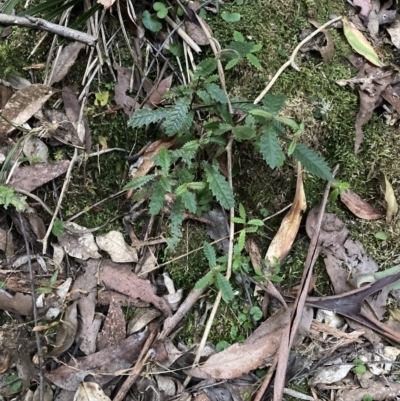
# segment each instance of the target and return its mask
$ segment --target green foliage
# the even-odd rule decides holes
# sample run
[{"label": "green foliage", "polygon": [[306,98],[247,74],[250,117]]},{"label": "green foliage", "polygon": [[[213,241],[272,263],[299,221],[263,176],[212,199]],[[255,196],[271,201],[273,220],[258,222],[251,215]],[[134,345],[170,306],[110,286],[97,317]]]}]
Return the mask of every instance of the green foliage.
[{"label": "green foliage", "polygon": [[37,288],[35,292],[47,294],[52,292],[54,286],[57,280],[58,275],[58,271],[55,271],[47,284],[43,287]]},{"label": "green foliage", "polygon": [[145,10],[142,15],[142,21],[144,26],[152,32],[157,32],[161,30],[162,26],[162,25],[158,20],[158,19],[151,15],[149,11]]},{"label": "green foliage", "polygon": [[360,374],[360,375],[366,372],[366,367],[364,363],[361,359],[357,358],[353,360],[353,362],[355,365],[354,371],[358,374]]},{"label": "green foliage", "polygon": [[56,221],[55,219],[52,229],[52,234],[56,236],[57,237],[63,234],[64,230],[64,226],[63,222],[57,219]]},{"label": "green foliage", "polygon": [[9,383],[9,389],[11,393],[14,393],[20,390],[22,386],[22,381],[17,379],[19,378],[18,377],[15,373],[8,375],[5,379],[6,382]]},{"label": "green foliage", "polygon": [[219,352],[220,352],[229,347],[231,345],[226,341],[220,341],[220,342],[216,344],[216,351]]},{"label": "green foliage", "polygon": [[372,395],[368,394],[367,394],[363,396],[363,401],[373,401],[373,399]]},{"label": "green foliage", "polygon": [[221,17],[224,21],[232,23],[233,22],[237,22],[241,19],[241,15],[238,13],[232,13],[222,12],[221,15]]},{"label": "green foliage", "polygon": [[27,205],[25,201],[25,197],[22,197],[16,193],[12,187],[4,186],[5,185],[0,185],[0,206],[3,206],[6,210],[10,205],[14,206],[17,211],[23,211],[26,209]]},{"label": "green foliage", "polygon": [[350,189],[350,183],[338,180],[336,180],[332,183],[332,187],[334,188],[332,192],[330,193],[329,200],[333,202],[337,200],[338,196],[344,191],[346,191]]},{"label": "green foliage", "polygon": [[161,19],[165,18],[165,17],[168,13],[168,9],[163,2],[156,2],[153,4],[153,8],[156,12],[157,10],[157,17]]}]

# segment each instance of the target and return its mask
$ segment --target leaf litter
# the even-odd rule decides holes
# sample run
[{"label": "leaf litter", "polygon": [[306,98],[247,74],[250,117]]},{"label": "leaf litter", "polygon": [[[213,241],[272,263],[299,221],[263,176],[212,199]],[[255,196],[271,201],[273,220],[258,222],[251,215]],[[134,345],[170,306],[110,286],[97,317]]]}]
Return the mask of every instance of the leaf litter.
[{"label": "leaf litter", "polygon": [[[336,295],[318,298],[306,296],[314,287],[316,281],[304,281],[307,285],[289,289],[285,294],[268,280],[257,288],[265,299],[277,300],[272,316],[267,316],[268,308],[264,307],[265,319],[245,338],[217,353],[212,345],[203,352],[201,364],[192,368],[194,352],[180,344],[181,351],[173,345],[174,331],[196,302],[202,299],[206,289],[192,289],[186,298],[167,274],[156,276],[140,269],[140,264],[154,259],[155,247],[147,242],[147,234],[142,242],[131,232],[131,246],[120,231],[110,230],[96,237],[89,228],[70,222],[62,223],[62,233],[54,237],[53,250],[32,266],[36,275],[46,277],[39,285],[48,290],[48,294],[32,294],[28,279],[26,262],[20,270],[4,270],[4,284],[9,291],[0,289],[0,309],[22,316],[30,316],[34,303],[41,318],[63,315],[49,325],[37,326],[36,331],[45,331],[46,358],[54,358],[58,365],[53,364],[44,374],[45,378],[68,399],[68,392],[77,400],[94,398],[108,400],[117,380],[127,373],[141,378],[131,390],[144,393],[152,387],[165,395],[191,399],[191,392],[185,392],[183,382],[189,376],[199,379],[197,399],[246,399],[249,391],[256,391],[256,380],[252,374],[255,370],[273,367],[289,353],[288,340],[295,337],[295,346],[308,354],[312,363],[323,365],[320,373],[308,373],[309,386],[324,390],[322,384],[332,384],[344,379],[353,380],[351,373],[353,366],[343,366],[323,360],[346,345],[369,341],[375,346],[382,344],[382,337],[399,343],[399,335],[383,321],[388,295],[395,296],[390,288],[400,277],[398,272],[377,279],[359,288],[359,281],[377,273],[379,267],[365,252],[361,243],[349,239],[346,225],[334,215],[322,213],[322,226],[318,240],[318,253],[325,255],[324,262]],[[48,162],[49,147],[59,142],[85,148],[89,154],[91,146],[91,131],[74,87],[64,87],[61,92],[65,113],[42,106],[59,91],[48,85],[32,84],[16,90],[4,90],[1,136],[13,139],[14,131],[34,117],[43,137],[29,136],[20,148],[33,166],[15,167],[8,182],[13,189],[30,193],[65,173],[70,161]],[[374,65],[362,61],[357,78],[339,84],[360,85],[360,112],[356,122],[356,152],[362,143],[362,128],[370,119],[373,111],[386,101],[399,112],[396,89],[397,70],[384,66],[370,44],[351,22],[344,20],[345,35],[354,49]],[[115,88],[115,102],[129,115],[140,105],[126,93],[142,88],[149,96],[144,106],[153,109],[161,106],[172,85],[172,76],[158,77],[153,84],[136,72],[113,63],[118,76]],[[300,163],[297,172],[297,187],[293,204],[272,241],[265,258],[271,265],[284,262],[300,232],[303,215],[307,209]],[[377,8],[377,2],[353,1],[360,8],[362,21],[370,20],[368,28],[373,36],[385,25],[395,45],[396,27],[390,7]],[[156,166],[155,159],[165,149],[179,149],[179,143],[172,137],[151,142],[136,155],[137,162],[131,174],[133,178],[146,177]],[[221,241],[229,233],[227,216],[217,208],[201,217],[189,212],[184,215],[207,224],[210,237],[219,242],[226,253],[229,249],[229,240]],[[20,224],[15,213],[9,213],[19,232],[37,249],[45,234],[44,221],[36,214],[23,214],[25,220]],[[84,45],[73,41],[61,53],[53,68],[51,85],[65,79]],[[358,218],[373,220],[385,217],[382,212],[361,199],[354,191],[341,192],[341,200]],[[379,399],[400,393],[392,381],[390,390],[380,382],[364,379],[362,391]],[[9,230],[0,226],[0,248],[7,256],[6,269],[12,266],[14,239]],[[386,219],[389,224],[398,211],[394,190],[385,176],[383,188],[387,205]],[[334,56],[332,37],[327,30],[322,30],[325,39],[314,44],[326,63]],[[245,245],[254,267],[262,270],[263,262],[256,240],[248,234]],[[210,45],[203,31],[185,21],[187,32],[199,45]],[[308,214],[306,226],[309,237],[313,237],[319,210],[313,209]],[[161,212],[169,215],[177,199],[168,193]],[[293,310],[290,302],[297,291],[307,307]],[[302,311],[298,329],[289,332],[295,311]],[[351,391],[338,389],[338,399],[358,399]],[[313,319],[313,309],[326,310],[323,323]],[[228,381],[220,386],[203,388],[211,379]],[[344,322],[336,316],[343,315],[354,332],[342,332]],[[129,323],[124,308],[137,308]],[[345,353],[339,363],[350,364],[350,353]],[[149,362],[147,377],[141,376],[143,364]],[[53,276],[45,270],[50,266],[51,273],[56,264],[59,276]],[[67,277],[65,272],[73,260],[72,277]],[[47,383],[46,396],[52,397],[52,388]],[[176,377],[170,374],[167,369],[181,371]],[[317,21],[309,20],[316,27],[321,27]],[[157,364],[164,367],[160,375]],[[384,354],[392,361],[397,357]],[[35,259],[28,255],[29,264]]]}]

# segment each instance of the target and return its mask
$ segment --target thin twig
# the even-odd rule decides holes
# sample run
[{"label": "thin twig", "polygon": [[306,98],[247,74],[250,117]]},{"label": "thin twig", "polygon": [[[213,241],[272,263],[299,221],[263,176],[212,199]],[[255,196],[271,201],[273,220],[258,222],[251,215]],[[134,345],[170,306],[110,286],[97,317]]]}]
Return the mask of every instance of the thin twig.
[{"label": "thin twig", "polygon": [[[29,271],[30,278],[30,282],[32,301],[32,305],[35,327],[39,326],[38,325],[38,316],[36,303],[35,292],[35,285],[34,281],[32,265],[31,261],[29,244],[20,212],[18,215],[25,244],[27,255]],[[35,331],[36,344],[37,348],[38,363],[39,373],[39,379],[40,387],[39,389],[40,401],[44,401],[44,388],[43,365],[43,356],[39,332]]]},{"label": "thin twig", "polygon": [[[214,320],[217,311],[222,297],[222,292],[223,291],[219,290],[209,317],[201,340],[193,363],[193,368],[199,363],[200,359]],[[234,206],[230,208],[230,216],[229,247],[228,254],[227,269],[225,277],[229,281],[232,271],[233,253],[234,231],[234,211],[235,213]],[[231,136],[226,147],[227,156],[228,178],[229,185],[233,190],[232,175],[232,148],[234,136]],[[183,385],[185,387],[187,386],[192,376],[187,376]]]},{"label": "thin twig", "polygon": [[54,215],[54,212],[37,196],[31,193],[19,188],[15,188],[14,190],[37,201],[43,208],[45,210],[52,216]]},{"label": "thin twig", "polygon": [[73,167],[78,158],[77,151],[75,148],[73,157],[68,168],[64,182],[57,205],[45,236],[44,237],[41,241],[43,244],[43,254],[46,254],[47,248],[47,242],[53,227],[54,222],[57,217],[58,212],[61,206],[62,201],[68,186]]},{"label": "thin twig", "polygon": [[341,20],[342,18],[341,16],[336,18],[329,21],[317,29],[308,36],[302,41],[298,45],[294,50],[288,61],[282,65],[271,80],[266,87],[256,99],[253,104],[259,103],[262,99],[268,92],[285,69],[293,63],[296,56],[298,52],[301,48],[305,44],[315,36],[329,26]]}]

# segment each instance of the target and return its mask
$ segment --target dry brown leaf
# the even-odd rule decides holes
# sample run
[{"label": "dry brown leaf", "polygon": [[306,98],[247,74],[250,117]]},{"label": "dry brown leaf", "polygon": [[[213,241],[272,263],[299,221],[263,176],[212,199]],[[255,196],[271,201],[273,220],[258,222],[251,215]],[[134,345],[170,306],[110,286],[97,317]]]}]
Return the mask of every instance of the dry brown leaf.
[{"label": "dry brown leaf", "polygon": [[84,357],[71,359],[68,365],[62,365],[56,369],[45,374],[46,378],[59,387],[65,390],[71,391],[75,391],[87,375],[89,371],[99,385],[103,386],[115,378],[114,373],[120,370],[129,368],[136,360],[149,334],[149,330],[144,331],[133,335],[120,342],[119,344],[107,348],[94,354]]},{"label": "dry brown leaf", "polygon": [[45,235],[46,231],[46,227],[43,220],[39,215],[35,209],[30,208],[30,209],[22,213],[23,215],[28,221],[33,231],[39,240],[43,239]]},{"label": "dry brown leaf", "polygon": [[353,0],[353,5],[361,8],[360,13],[359,13],[361,17],[366,18],[367,18],[372,8],[371,0]]},{"label": "dry brown leaf", "polygon": [[129,336],[130,335],[143,329],[148,324],[155,319],[161,315],[161,313],[158,309],[152,308],[136,308],[132,317],[128,324],[127,331]]},{"label": "dry brown leaf", "polygon": [[340,192],[340,198],[343,203],[348,207],[350,211],[358,217],[362,219],[369,220],[376,220],[384,217],[385,213],[375,208],[371,205],[362,199],[358,194],[351,190],[350,190]]},{"label": "dry brown leaf", "polygon": [[0,228],[0,250],[4,252],[5,252],[7,258],[13,257],[14,253],[14,249],[13,238],[11,232]]},{"label": "dry brown leaf", "polygon": [[[298,162],[297,171],[297,183],[295,197],[292,205],[289,211],[285,216],[277,233],[274,237],[267,251],[265,258],[269,266],[274,267],[277,263],[281,263],[288,254],[297,235],[303,213],[304,213],[307,207],[303,184],[302,177],[301,166]],[[269,275],[272,273],[268,272],[266,273]]]},{"label": "dry brown leaf", "polygon": [[[325,29],[323,29],[322,32],[324,35],[326,40],[326,44],[325,46],[321,46],[320,45],[319,50],[324,61],[324,62],[328,62],[329,61],[333,58],[334,54],[334,45],[332,37],[329,32]],[[307,19],[314,27],[318,28],[322,25],[317,22],[311,19]]]},{"label": "dry brown leaf", "polygon": [[118,231],[110,231],[105,235],[96,237],[96,242],[99,248],[107,252],[110,256],[113,262],[122,263],[137,262],[138,260],[137,250],[126,243],[124,239],[122,234]]},{"label": "dry brown leaf", "polygon": [[[2,112],[2,116],[14,124],[21,125],[30,119],[57,90],[47,85],[39,84],[35,84],[24,88],[15,93],[8,101]],[[0,119],[0,136],[4,136],[6,133],[11,132],[14,128],[11,124],[7,123],[4,119]]]},{"label": "dry brown leaf", "polygon": [[73,65],[74,65],[80,51],[82,49],[85,47],[85,44],[76,41],[71,43],[64,47],[59,56],[56,60],[57,63],[54,69],[52,77],[50,83],[50,85],[61,81],[67,74]]},{"label": "dry brown leaf", "polygon": [[74,401],[111,401],[111,399],[105,394],[100,385],[94,382],[81,382],[79,385],[77,390],[74,396]]},{"label": "dry brown leaf", "polygon": [[62,320],[62,324],[57,333],[55,344],[53,349],[44,356],[48,357],[56,356],[68,350],[74,341],[77,330],[78,322],[77,306],[77,302],[73,302],[66,310],[64,316]]},{"label": "dry brown leaf", "polygon": [[9,183],[17,192],[19,189],[30,192],[65,173],[68,169],[70,162],[71,161],[65,160],[64,161],[51,163],[39,163],[32,165],[34,166],[20,167],[15,170]]},{"label": "dry brown leaf", "polygon": [[277,313],[264,322],[242,343],[237,343],[232,345],[223,351],[213,355],[202,365],[188,371],[187,374],[194,377],[205,378],[212,378],[218,380],[237,378],[261,366],[267,365],[271,363],[279,347],[282,335],[289,321],[289,314],[285,312],[285,308],[281,308]]},{"label": "dry brown leaf", "polygon": [[386,217],[386,223],[390,223],[394,215],[396,215],[398,211],[398,206],[395,195],[393,189],[391,185],[387,179],[385,174],[381,172],[381,176],[382,186],[384,190],[385,196],[385,200],[387,204]]},{"label": "dry brown leaf", "polygon": [[153,109],[155,105],[157,105],[161,103],[163,99],[163,96],[170,90],[172,83],[173,74],[171,74],[171,75],[164,79],[160,81],[158,85],[151,94],[145,106],[149,108]]},{"label": "dry brown leaf", "polygon": [[30,294],[26,294],[18,293],[14,294],[12,298],[8,297],[4,292],[0,292],[0,310],[7,311],[17,315],[27,316],[32,314],[32,297]]},{"label": "dry brown leaf", "polygon": [[24,141],[23,148],[23,153],[32,165],[34,161],[35,162],[39,162],[46,163],[48,162],[48,153],[49,153],[47,145],[40,139],[38,137],[30,136]]},{"label": "dry brown leaf", "polygon": [[64,230],[63,234],[58,237],[58,241],[68,255],[82,260],[86,260],[90,258],[97,259],[102,256],[98,253],[98,248],[95,242],[93,234],[91,232],[87,232],[86,228],[79,225],[71,222],[72,223],[64,223]]},{"label": "dry brown leaf", "polygon": [[[185,21],[185,28],[186,32],[191,39],[198,45],[200,46],[204,46],[209,44],[209,42],[206,35],[203,30],[200,26],[190,21]],[[207,22],[203,20],[203,22],[207,28],[209,32],[211,37],[213,36],[213,33],[210,27]]]},{"label": "dry brown leaf", "polygon": [[7,86],[2,83],[0,85],[0,110],[4,109],[5,106],[14,93],[11,87],[9,86]]},{"label": "dry brown leaf", "polygon": [[391,38],[391,40],[394,46],[398,49],[400,49],[400,20],[395,20],[390,26],[386,27],[386,29],[388,32]]},{"label": "dry brown leaf", "polygon": [[400,395],[400,383],[398,382],[389,381],[385,378],[381,378],[377,380],[371,379],[367,380],[363,380],[363,386],[358,388],[353,388],[339,389],[336,395],[335,399],[338,401],[360,401],[364,399],[364,396],[370,396],[374,401],[378,401],[393,400]]},{"label": "dry brown leaf", "polygon": [[117,291],[133,298],[137,298],[145,302],[151,303],[158,309],[168,316],[172,316],[172,312],[167,302],[161,297],[157,297],[155,288],[145,280],[141,279],[125,265],[119,265],[107,260],[103,260],[101,264],[99,280],[109,289]]},{"label": "dry brown leaf", "polygon": [[121,341],[126,338],[125,320],[123,312],[119,303],[111,296],[111,300],[108,311],[106,319],[105,319],[102,332],[98,336],[98,351],[103,349],[117,344]]}]

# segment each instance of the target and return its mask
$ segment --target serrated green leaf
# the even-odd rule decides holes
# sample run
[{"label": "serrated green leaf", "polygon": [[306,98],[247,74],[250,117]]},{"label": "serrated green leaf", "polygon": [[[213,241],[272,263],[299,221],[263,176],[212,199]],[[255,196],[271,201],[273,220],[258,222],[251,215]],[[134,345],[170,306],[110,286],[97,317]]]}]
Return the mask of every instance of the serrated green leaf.
[{"label": "serrated green leaf", "polygon": [[170,217],[170,225],[169,225],[172,236],[167,240],[168,246],[170,250],[174,249],[182,235],[182,231],[181,229],[182,223],[184,216],[184,206],[181,198],[177,197],[174,202],[171,212]]},{"label": "serrated green leaf", "polygon": [[162,28],[162,24],[155,18],[148,12],[150,11],[145,10],[142,15],[142,21],[144,26],[152,32],[157,32],[161,30]]},{"label": "serrated green leaf", "polygon": [[251,53],[254,53],[259,51],[260,49],[261,51],[262,45],[260,42],[259,44],[255,44],[251,50]]},{"label": "serrated green leaf", "polygon": [[56,236],[57,237],[63,234],[64,230],[64,225],[62,221],[57,219],[54,222],[52,229],[52,234]]},{"label": "serrated green leaf", "polygon": [[294,131],[298,131],[300,128],[298,124],[292,119],[291,118],[275,116],[274,119],[282,124],[287,126],[294,130]]},{"label": "serrated green leaf", "polygon": [[186,97],[178,99],[175,105],[169,113],[164,122],[163,125],[165,132],[168,136],[173,136],[181,130],[187,116],[190,102]]},{"label": "serrated green leaf", "polygon": [[266,162],[272,169],[282,166],[285,156],[282,150],[278,139],[274,131],[273,131],[269,125],[263,132],[260,138],[260,153],[262,154],[263,158]]},{"label": "serrated green leaf", "polygon": [[256,68],[259,69],[261,68],[261,65],[259,59],[254,55],[250,53],[246,55],[247,60]]},{"label": "serrated green leaf", "polygon": [[210,83],[210,84],[205,85],[205,88],[210,95],[212,99],[219,103],[224,104],[228,103],[227,102],[226,94],[225,93],[218,85],[214,83]]},{"label": "serrated green leaf", "polygon": [[288,156],[291,156],[293,153],[296,147],[297,141],[293,140],[290,143],[289,147],[287,152]]},{"label": "serrated green leaf", "polygon": [[219,80],[219,75],[217,74],[215,74],[210,76],[204,80],[204,83],[210,83],[215,82]]},{"label": "serrated green leaf", "polygon": [[227,64],[226,63],[225,70],[228,70],[234,67],[240,60],[240,58],[235,58],[231,59]]},{"label": "serrated green leaf", "polygon": [[263,102],[264,110],[274,116],[278,114],[283,108],[286,100],[286,97],[283,95],[278,95],[268,94],[264,97]]},{"label": "serrated green leaf", "polygon": [[137,189],[141,187],[153,179],[155,176],[154,174],[150,174],[150,175],[143,176],[135,178],[124,186],[124,190],[133,190]]},{"label": "serrated green leaf", "polygon": [[250,225],[260,226],[264,226],[264,222],[262,220],[256,219],[252,219],[248,221],[247,224]]},{"label": "serrated green leaf", "polygon": [[203,289],[204,288],[211,283],[214,278],[215,271],[212,270],[196,282],[195,287],[193,287],[197,290]]},{"label": "serrated green leaf", "polygon": [[149,210],[151,215],[153,216],[158,214],[161,210],[162,209],[164,204],[166,191],[163,185],[159,182],[158,181],[154,187],[149,206]]},{"label": "serrated green leaf", "polygon": [[174,192],[176,196],[182,196],[187,190],[187,185],[185,184],[181,184],[183,185],[178,186],[175,190]]},{"label": "serrated green leaf", "polygon": [[246,126],[237,126],[233,128],[232,131],[235,136],[237,140],[248,140],[256,136],[257,133],[256,132],[253,128]]},{"label": "serrated green leaf", "polygon": [[203,251],[208,261],[209,265],[210,268],[214,268],[217,265],[216,254],[214,247],[210,244],[206,242],[204,242],[204,246]]},{"label": "serrated green leaf", "polygon": [[323,158],[322,158],[312,150],[308,148],[304,145],[300,143],[298,143],[293,154],[294,157],[311,173],[315,175],[328,181],[333,181],[333,176],[331,170]]},{"label": "serrated green leaf", "polygon": [[166,192],[170,192],[172,191],[171,184],[170,180],[166,177],[161,175],[159,179],[159,182],[162,187],[163,187]]},{"label": "serrated green leaf", "polygon": [[207,58],[198,64],[195,72],[195,76],[198,77],[206,77],[215,71],[217,67],[217,62],[215,58]]},{"label": "serrated green leaf", "polygon": [[223,134],[232,130],[232,125],[224,123],[220,123],[218,127],[213,133],[213,134],[218,136]]},{"label": "serrated green leaf", "polygon": [[149,124],[158,122],[167,117],[168,113],[168,110],[161,108],[152,110],[148,109],[140,109],[135,111],[132,117],[129,121],[128,126],[135,128],[145,126]]},{"label": "serrated green leaf", "polygon": [[211,103],[211,97],[207,91],[203,90],[200,90],[196,92],[196,95],[202,100],[205,105],[210,105]]},{"label": "serrated green leaf", "polygon": [[183,203],[185,207],[189,212],[194,213],[195,213],[197,208],[197,204],[195,196],[193,193],[187,190],[187,191],[183,193],[182,198]]},{"label": "serrated green leaf", "polygon": [[233,291],[230,283],[226,278],[225,276],[218,272],[215,277],[215,281],[217,288],[221,291],[223,300],[227,303],[231,301],[234,297]]},{"label": "serrated green leaf", "polygon": [[239,215],[241,219],[245,222],[246,220],[246,212],[244,207],[242,203],[240,203],[239,206]]},{"label": "serrated green leaf", "polygon": [[167,174],[170,168],[171,164],[171,158],[168,149],[164,148],[162,148],[154,158],[155,164],[161,167],[162,171],[166,174]]},{"label": "serrated green leaf", "polygon": [[216,163],[212,165],[206,163],[204,168],[206,175],[206,181],[208,182],[210,190],[216,198],[225,209],[228,209],[234,206],[234,198],[232,190],[229,185],[224,176],[220,173],[218,169],[218,165]]},{"label": "serrated green leaf", "polygon": [[244,36],[239,32],[235,30],[233,34],[234,39],[235,41],[244,42],[245,40]]},{"label": "serrated green leaf", "polygon": [[246,231],[244,230],[242,230],[239,235],[238,240],[238,249],[240,253],[243,249],[244,249],[246,237]]},{"label": "serrated green leaf", "polygon": [[245,224],[246,222],[245,220],[240,218],[241,217],[233,217],[232,220],[234,223],[241,224]]},{"label": "serrated green leaf", "polygon": [[204,182],[192,182],[187,184],[188,188],[189,188],[195,191],[201,191],[205,189],[206,185]]},{"label": "serrated green leaf", "polygon": [[221,17],[224,21],[232,23],[233,22],[237,22],[241,19],[241,15],[238,13],[232,13],[222,12],[221,15]]},{"label": "serrated green leaf", "polygon": [[246,233],[254,233],[258,231],[258,227],[256,226],[250,226],[246,228]]}]

